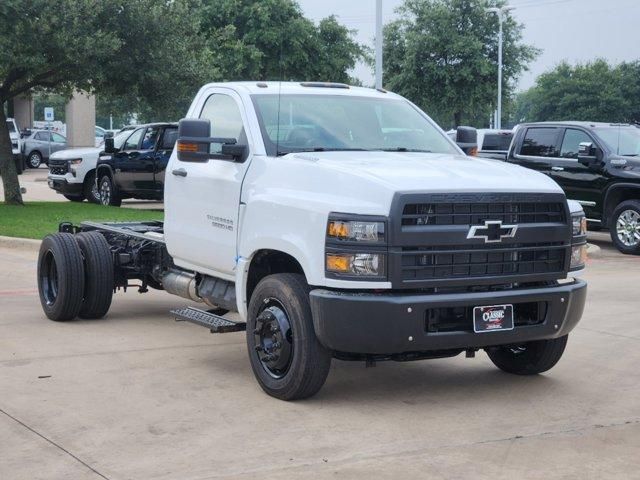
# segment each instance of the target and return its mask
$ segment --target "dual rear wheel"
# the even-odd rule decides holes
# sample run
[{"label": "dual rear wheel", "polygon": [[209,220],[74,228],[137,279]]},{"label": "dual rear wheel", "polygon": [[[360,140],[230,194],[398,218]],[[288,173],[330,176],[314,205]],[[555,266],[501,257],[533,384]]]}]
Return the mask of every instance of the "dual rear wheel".
[{"label": "dual rear wheel", "polygon": [[68,321],[76,318],[91,319],[102,318],[109,310],[113,293],[113,261],[109,246],[105,238],[98,232],[84,232],[76,235],[68,233],[58,233],[46,236],[41,245],[38,262],[38,283],[39,295],[43,310],[48,318],[55,321]]}]

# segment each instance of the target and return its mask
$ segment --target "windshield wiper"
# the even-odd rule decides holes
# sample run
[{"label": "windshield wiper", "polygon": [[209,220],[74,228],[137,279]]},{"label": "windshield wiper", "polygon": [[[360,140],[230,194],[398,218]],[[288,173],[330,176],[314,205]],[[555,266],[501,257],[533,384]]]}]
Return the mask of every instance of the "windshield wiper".
[{"label": "windshield wiper", "polygon": [[417,152],[428,153],[432,153],[432,151],[430,150],[419,149],[415,149],[404,147],[395,147],[393,148],[389,148],[381,149],[382,151],[389,152]]}]

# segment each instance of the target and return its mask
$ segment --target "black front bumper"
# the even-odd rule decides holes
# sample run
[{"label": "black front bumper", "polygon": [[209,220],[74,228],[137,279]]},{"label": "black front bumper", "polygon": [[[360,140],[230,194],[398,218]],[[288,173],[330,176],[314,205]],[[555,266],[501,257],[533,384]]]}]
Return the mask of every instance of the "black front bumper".
[{"label": "black front bumper", "polygon": [[70,183],[65,179],[48,178],[48,183],[49,187],[59,193],[67,195],[79,195],[83,193],[83,183]]},{"label": "black front bumper", "polygon": [[[312,290],[310,295],[315,331],[320,342],[326,347],[337,352],[378,355],[391,355],[415,352],[477,348],[521,343],[535,340],[555,338],[566,335],[576,326],[582,315],[586,298],[587,284],[579,279],[571,283],[547,287],[500,291],[443,294],[363,293],[317,289]],[[466,326],[457,331],[437,332],[429,331],[427,327],[427,312],[440,308],[510,304],[517,305],[536,303],[544,306],[544,316],[538,324],[517,326],[513,330],[478,333],[473,332],[473,321],[470,317]]]}]

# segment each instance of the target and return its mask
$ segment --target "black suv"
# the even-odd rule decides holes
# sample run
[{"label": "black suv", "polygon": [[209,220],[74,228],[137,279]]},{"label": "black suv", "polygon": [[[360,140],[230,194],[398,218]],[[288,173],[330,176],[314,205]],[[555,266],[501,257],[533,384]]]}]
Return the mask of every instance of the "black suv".
[{"label": "black suv", "polygon": [[640,129],[632,125],[583,122],[544,122],[519,125],[509,150],[507,161],[545,173],[555,180],[564,190],[567,198],[578,201],[584,207],[590,230],[609,228],[614,245],[623,253],[640,255]]},{"label": "black suv", "polygon": [[178,135],[178,125],[174,123],[156,123],[139,126],[132,130],[130,135],[118,146],[114,145],[114,138],[105,138],[105,151],[100,155],[97,165],[96,173],[97,185],[100,196],[100,200],[103,205],[120,206],[122,199],[127,198],[154,200],[163,200],[165,171],[170,156],[173,150]]}]

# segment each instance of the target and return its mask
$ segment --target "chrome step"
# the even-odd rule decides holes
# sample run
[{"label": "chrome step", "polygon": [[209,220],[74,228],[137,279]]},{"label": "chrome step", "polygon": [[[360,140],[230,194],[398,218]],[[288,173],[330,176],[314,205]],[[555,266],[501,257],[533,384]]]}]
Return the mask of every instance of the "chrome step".
[{"label": "chrome step", "polygon": [[178,308],[171,311],[177,321],[187,321],[210,329],[211,333],[224,333],[242,331],[246,330],[246,323],[242,322],[236,322],[210,312],[191,307]]}]

